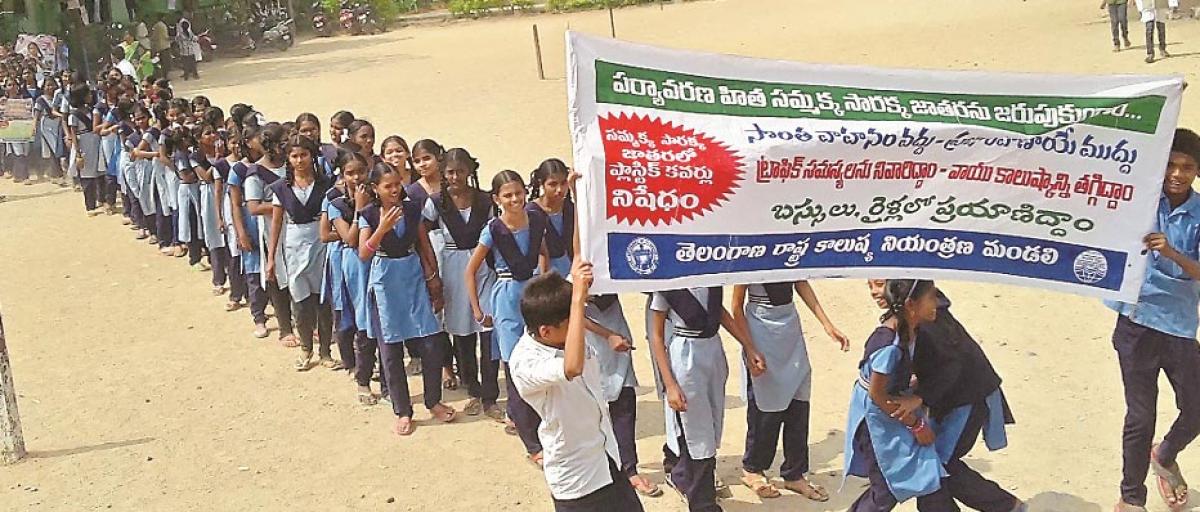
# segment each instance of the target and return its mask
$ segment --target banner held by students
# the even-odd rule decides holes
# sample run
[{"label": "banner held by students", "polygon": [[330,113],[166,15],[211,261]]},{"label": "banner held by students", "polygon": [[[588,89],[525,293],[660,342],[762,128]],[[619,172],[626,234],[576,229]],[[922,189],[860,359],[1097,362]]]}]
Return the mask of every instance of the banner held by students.
[{"label": "banner held by students", "polygon": [[1119,300],[1135,301],[1146,264],[1142,239],[1152,228],[1184,84],[1180,76],[1076,76],[907,70],[815,65],[669,50],[567,33],[569,115],[579,186],[581,252],[595,264],[597,293],[642,291],[827,277],[947,278],[1018,284]]}]

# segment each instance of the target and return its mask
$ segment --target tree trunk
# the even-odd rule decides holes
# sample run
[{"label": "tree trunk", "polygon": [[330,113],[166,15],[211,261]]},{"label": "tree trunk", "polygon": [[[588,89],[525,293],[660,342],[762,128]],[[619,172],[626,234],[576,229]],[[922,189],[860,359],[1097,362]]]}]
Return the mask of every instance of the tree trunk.
[{"label": "tree trunk", "polygon": [[24,457],[26,453],[16,401],[16,394],[13,381],[2,321],[0,316],[0,466],[15,463]]}]

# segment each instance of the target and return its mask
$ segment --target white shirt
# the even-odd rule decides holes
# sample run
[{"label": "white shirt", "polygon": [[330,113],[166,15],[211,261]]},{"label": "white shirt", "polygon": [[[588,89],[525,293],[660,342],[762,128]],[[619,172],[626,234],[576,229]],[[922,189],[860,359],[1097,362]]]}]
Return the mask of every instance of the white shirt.
[{"label": "white shirt", "polygon": [[537,342],[527,333],[518,342],[511,355],[509,363],[514,383],[520,396],[543,417],[537,433],[543,447],[544,474],[553,497],[560,500],[578,499],[613,483],[607,459],[611,458],[619,467],[620,457],[601,383],[601,377],[596,359],[590,351],[585,359],[583,374],[572,380],[567,379],[564,370],[564,351]]},{"label": "white shirt", "polygon": [[115,66],[123,75],[131,77],[136,78],[137,74],[136,69],[132,63],[125,59],[121,59]]}]

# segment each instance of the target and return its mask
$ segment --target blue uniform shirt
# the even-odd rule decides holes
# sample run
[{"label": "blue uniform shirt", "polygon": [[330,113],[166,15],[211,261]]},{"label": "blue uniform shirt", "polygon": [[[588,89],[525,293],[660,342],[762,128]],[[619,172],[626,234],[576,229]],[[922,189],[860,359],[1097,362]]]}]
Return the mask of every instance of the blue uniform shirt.
[{"label": "blue uniform shirt", "polygon": [[[1106,301],[1108,307],[1139,325],[1174,336],[1191,339],[1195,339],[1200,320],[1200,283],[1190,278],[1179,265],[1167,258],[1152,252],[1137,304]],[[1166,235],[1168,242],[1179,252],[1192,260],[1200,260],[1200,194],[1193,192],[1183,204],[1172,210],[1165,195],[1160,200],[1157,213],[1156,230]]]},{"label": "blue uniform shirt", "polygon": [[[479,244],[487,247],[490,249],[494,259],[494,268],[498,271],[508,271],[509,265],[499,250],[494,249],[494,240],[489,227],[485,226],[480,234],[479,240]],[[525,227],[518,230],[511,231],[519,248],[523,254],[529,255],[531,239],[531,234],[529,228]],[[499,219],[495,218],[490,222],[503,222]],[[539,269],[535,268],[535,275],[540,273]]]}]

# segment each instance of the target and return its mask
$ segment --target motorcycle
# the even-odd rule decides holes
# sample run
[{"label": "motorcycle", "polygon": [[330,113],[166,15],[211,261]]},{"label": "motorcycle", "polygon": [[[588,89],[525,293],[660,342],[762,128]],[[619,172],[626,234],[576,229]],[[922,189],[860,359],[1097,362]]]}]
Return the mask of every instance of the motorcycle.
[{"label": "motorcycle", "polygon": [[357,23],[360,28],[359,33],[376,34],[382,32],[381,26],[374,14],[372,7],[367,3],[360,3],[355,7],[355,11]]},{"label": "motorcycle", "polygon": [[343,31],[356,35],[358,31],[355,12],[348,2],[342,2],[339,14],[339,21]]},{"label": "motorcycle", "polygon": [[206,30],[197,35],[198,43],[201,49],[202,62],[210,62],[216,59],[217,56],[218,46],[210,30]]},{"label": "motorcycle", "polygon": [[328,23],[327,17],[324,8],[320,2],[315,2],[312,7],[312,11],[314,12],[312,19],[312,25],[315,32],[319,37],[327,37],[332,35],[332,28]]},{"label": "motorcycle", "polygon": [[295,34],[294,21],[290,18],[284,18],[263,33],[262,44],[265,46],[272,46],[281,51],[285,51],[294,44]]}]

